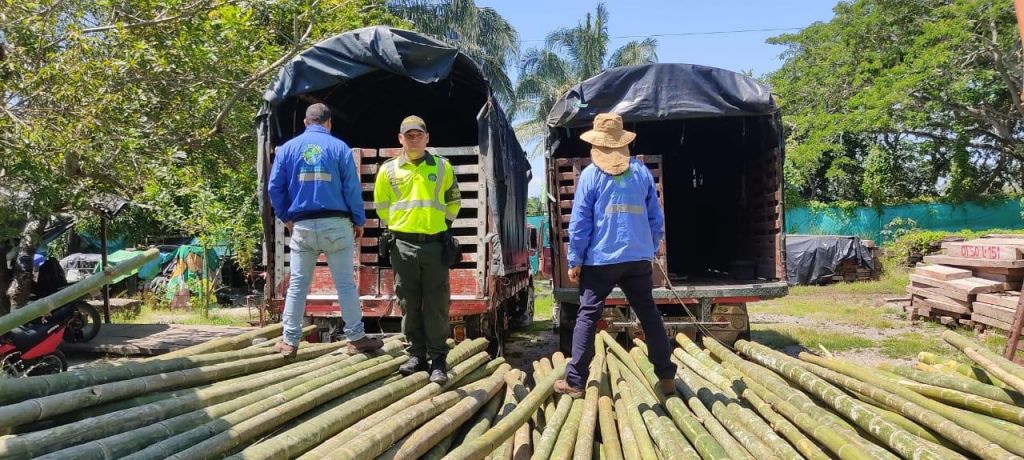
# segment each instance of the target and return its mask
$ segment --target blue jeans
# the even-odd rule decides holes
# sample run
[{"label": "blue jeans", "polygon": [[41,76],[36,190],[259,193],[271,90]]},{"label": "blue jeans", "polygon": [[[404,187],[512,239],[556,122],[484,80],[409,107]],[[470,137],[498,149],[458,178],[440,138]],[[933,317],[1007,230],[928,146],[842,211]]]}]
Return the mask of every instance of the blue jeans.
[{"label": "blue jeans", "polygon": [[290,244],[290,280],[287,292],[284,311],[282,315],[284,341],[292,346],[297,345],[301,338],[302,319],[315,265],[321,252],[325,254],[337,292],[342,315],[345,324],[344,331],[347,340],[352,341],[363,338],[365,334],[357,288],[355,283],[353,263],[354,243],[353,225],[349,219],[340,217],[325,218],[304,220],[294,223]]}]

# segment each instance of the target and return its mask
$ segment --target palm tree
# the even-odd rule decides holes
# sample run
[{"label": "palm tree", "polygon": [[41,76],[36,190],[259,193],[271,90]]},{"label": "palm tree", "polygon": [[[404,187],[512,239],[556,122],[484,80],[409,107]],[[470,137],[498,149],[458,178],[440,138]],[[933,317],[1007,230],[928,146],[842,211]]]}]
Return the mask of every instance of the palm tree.
[{"label": "palm tree", "polygon": [[388,4],[390,10],[397,16],[411,22],[417,31],[431,35],[457,48],[480,65],[484,75],[489,81],[498,98],[507,105],[512,103],[514,92],[513,85],[505,69],[518,59],[519,40],[517,31],[499,14],[492,8],[475,6],[474,0],[391,0]]},{"label": "palm tree", "polygon": [[524,53],[520,66],[519,80],[516,86],[515,103],[511,112],[525,117],[515,128],[521,140],[535,139],[545,133],[547,116],[555,102],[574,85],[611,67],[652,63],[657,61],[656,49],[657,41],[653,38],[628,42],[608,56],[608,11],[603,3],[599,3],[593,17],[589,12],[584,21],[573,27],[556,30],[548,35],[543,48],[531,48]]}]

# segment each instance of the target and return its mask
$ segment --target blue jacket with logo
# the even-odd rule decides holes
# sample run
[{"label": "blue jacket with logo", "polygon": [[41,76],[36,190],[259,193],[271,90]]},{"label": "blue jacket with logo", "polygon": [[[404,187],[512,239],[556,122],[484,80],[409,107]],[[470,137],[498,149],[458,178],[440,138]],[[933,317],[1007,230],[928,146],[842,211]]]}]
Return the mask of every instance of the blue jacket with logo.
[{"label": "blue jacket with logo", "polygon": [[653,176],[643,163],[634,158],[630,160],[630,168],[616,177],[608,174],[591,164],[582,171],[576,188],[569,228],[568,267],[584,265],[603,265],[648,260],[653,260],[664,234],[664,216],[658,200]]},{"label": "blue jacket with logo", "polygon": [[361,192],[360,179],[351,150],[343,141],[332,136],[323,126],[309,125],[304,133],[285,143],[277,152],[269,179],[268,193],[276,216],[284,222],[301,220],[302,216],[328,211],[341,211],[350,213],[353,225],[364,226],[366,219]]}]

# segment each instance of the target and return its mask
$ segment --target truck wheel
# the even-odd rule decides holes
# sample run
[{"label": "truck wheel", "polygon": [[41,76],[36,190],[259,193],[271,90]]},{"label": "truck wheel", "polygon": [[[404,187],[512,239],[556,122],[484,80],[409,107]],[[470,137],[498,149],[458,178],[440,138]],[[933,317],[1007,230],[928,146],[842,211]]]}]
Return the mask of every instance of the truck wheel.
[{"label": "truck wheel", "polygon": [[488,347],[487,351],[494,357],[502,356],[504,352],[505,333],[502,331],[504,322],[500,320],[502,312],[496,309],[490,312],[469,316],[465,318],[468,339],[483,337],[488,340]]},{"label": "truck wheel", "polygon": [[534,290],[532,284],[516,298],[509,322],[511,327],[516,329],[528,327],[532,324],[534,313]]},{"label": "truck wheel", "polygon": [[573,333],[575,327],[578,305],[574,304],[560,302],[556,302],[555,306],[558,312],[557,330],[559,338],[559,350],[567,357],[571,356]]}]

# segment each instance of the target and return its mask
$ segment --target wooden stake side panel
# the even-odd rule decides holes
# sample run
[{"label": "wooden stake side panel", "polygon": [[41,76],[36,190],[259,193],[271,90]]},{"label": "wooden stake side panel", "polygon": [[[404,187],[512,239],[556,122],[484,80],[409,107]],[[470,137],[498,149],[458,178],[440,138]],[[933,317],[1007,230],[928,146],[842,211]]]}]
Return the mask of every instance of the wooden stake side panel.
[{"label": "wooden stake side panel", "polygon": [[771,279],[786,279],[785,261],[782,254],[783,248],[782,226],[783,206],[781,192],[782,174],[780,153],[779,149],[772,149],[768,154],[753,160],[749,160],[745,165],[743,188],[745,200],[749,207],[747,221],[748,237],[744,239],[752,246],[747,250],[754,255],[756,276]]},{"label": "wooden stake side panel", "polygon": [[[487,218],[485,197],[486,183],[480,176],[480,159],[477,146],[472,147],[434,148],[429,150],[445,157],[455,172],[463,196],[459,218],[454,222],[453,230],[462,249],[461,263],[450,272],[451,295],[468,295],[482,298],[484,294],[484,281],[485,257],[483,241],[485,235]],[[402,149],[392,148],[378,149],[353,148],[353,154],[359,174],[367,221],[364,227],[364,235],[356,243],[354,253],[356,284],[360,296],[394,296],[394,275],[392,268],[380,267],[378,259],[378,240],[384,229],[373,207],[373,190],[380,165],[390,158],[400,153]],[[281,222],[275,224],[275,278],[278,282],[277,296],[284,297],[286,291],[290,270],[288,242],[290,238]],[[310,294],[331,295],[337,292],[324,256],[322,254],[314,270]]]}]

